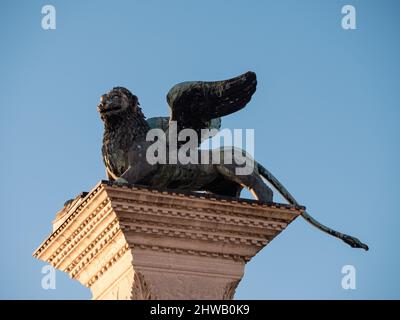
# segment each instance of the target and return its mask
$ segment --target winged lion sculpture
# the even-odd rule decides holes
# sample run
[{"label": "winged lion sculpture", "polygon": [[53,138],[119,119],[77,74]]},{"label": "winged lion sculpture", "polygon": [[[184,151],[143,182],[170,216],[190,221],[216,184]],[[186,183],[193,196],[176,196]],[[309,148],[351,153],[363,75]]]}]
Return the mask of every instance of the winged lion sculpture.
[{"label": "winged lion sculpture", "polygon": [[[238,197],[242,189],[246,188],[260,201],[272,202],[273,192],[264,181],[269,182],[291,205],[300,205],[297,201],[279,181],[264,167],[254,160],[251,174],[237,174],[237,169],[244,166],[237,160],[239,155],[249,157],[244,151],[233,148],[207,151],[211,153],[219,152],[223,160],[219,163],[182,163],[178,162],[154,163],[148,161],[148,152],[154,143],[148,139],[148,134],[153,128],[170,135],[174,123],[177,132],[190,128],[197,136],[197,144],[204,140],[203,129],[219,129],[221,117],[231,114],[245,107],[256,90],[257,81],[255,72],[247,72],[239,76],[228,80],[210,82],[198,81],[184,82],[176,85],[167,93],[167,101],[170,108],[170,117],[159,117],[146,120],[143,114],[137,97],[126,88],[116,87],[102,96],[98,108],[104,127],[102,153],[108,178],[119,183],[141,184],[154,187],[193,191],[203,191],[225,196]],[[352,247],[368,250],[368,246],[356,238],[339,232],[321,224],[305,212],[301,215],[315,227],[335,237],[341,239]],[[165,154],[170,155],[171,148],[167,140]],[[231,156],[232,161],[225,161],[227,154]],[[179,148],[185,143],[181,142],[175,147]]]}]

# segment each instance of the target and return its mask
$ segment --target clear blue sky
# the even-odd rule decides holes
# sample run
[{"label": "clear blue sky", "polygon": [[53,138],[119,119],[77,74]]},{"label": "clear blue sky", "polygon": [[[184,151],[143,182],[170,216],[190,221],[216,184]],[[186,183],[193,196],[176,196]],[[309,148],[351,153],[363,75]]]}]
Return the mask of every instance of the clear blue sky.
[{"label": "clear blue sky", "polygon": [[[342,231],[355,235],[370,245],[370,252],[352,249],[341,242],[318,231],[299,218],[246,266],[246,273],[237,290],[236,299],[312,298],[323,299],[400,298],[399,183],[400,92],[399,1],[358,0],[192,1],[14,1],[1,1],[0,8],[0,203],[1,233],[0,298],[59,299],[90,299],[90,291],[58,271],[56,290],[42,290],[41,283],[43,263],[31,257],[32,252],[50,233],[52,220],[64,201],[90,189],[105,176],[101,156],[102,125],[96,110],[100,95],[114,86],[125,86],[137,94],[146,116],[168,115],[165,96],[171,85],[186,80],[215,80],[228,78],[252,69],[258,76],[258,90],[247,108],[224,119],[223,126],[227,128],[255,128],[255,157],[274,173],[312,214],[323,222]],[[41,27],[41,7],[46,4],[55,5],[57,12],[57,30],[44,31]],[[341,7],[346,4],[353,4],[357,11],[357,31],[341,29]],[[357,272],[357,290],[341,289],[341,267],[348,264],[355,265]]]}]

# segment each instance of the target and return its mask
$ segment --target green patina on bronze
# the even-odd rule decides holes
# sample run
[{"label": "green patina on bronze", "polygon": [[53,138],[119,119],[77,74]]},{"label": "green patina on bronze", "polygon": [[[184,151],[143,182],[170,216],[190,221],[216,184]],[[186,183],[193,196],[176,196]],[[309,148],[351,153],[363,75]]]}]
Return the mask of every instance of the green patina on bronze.
[{"label": "green patina on bronze", "polygon": [[[256,90],[257,81],[255,72],[247,72],[237,77],[223,81],[207,82],[199,81],[185,82],[175,85],[167,95],[167,101],[170,108],[170,117],[157,117],[146,120],[141,110],[138,98],[125,88],[117,87],[101,97],[101,103],[97,106],[104,124],[104,132],[102,152],[108,178],[112,181],[121,183],[140,184],[152,187],[172,189],[186,191],[201,191],[226,196],[239,197],[242,189],[247,188],[258,200],[268,202],[272,201],[273,192],[262,179],[266,180],[292,205],[299,205],[295,199],[279,181],[265,168],[260,164],[254,161],[254,169],[252,173],[247,175],[237,175],[235,170],[243,165],[236,162],[230,163],[225,163],[226,150],[221,149],[221,164],[150,164],[146,158],[146,152],[153,142],[146,140],[146,135],[150,129],[159,128],[168,135],[172,121],[176,122],[178,131],[188,128],[196,130],[199,145],[204,138],[201,134],[201,129],[210,128],[219,129],[221,123],[220,118],[244,108]],[[368,250],[368,246],[356,238],[336,231],[319,223],[306,212],[301,215],[310,223],[325,232],[344,241],[352,247]],[[229,152],[234,153],[233,147]]]}]

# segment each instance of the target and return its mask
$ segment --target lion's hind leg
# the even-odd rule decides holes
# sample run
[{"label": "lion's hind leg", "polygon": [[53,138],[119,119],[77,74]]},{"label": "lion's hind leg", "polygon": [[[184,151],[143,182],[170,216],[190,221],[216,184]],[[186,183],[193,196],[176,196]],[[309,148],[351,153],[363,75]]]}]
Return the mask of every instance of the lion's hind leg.
[{"label": "lion's hind leg", "polygon": [[227,179],[235,182],[243,187],[248,189],[257,200],[268,202],[272,202],[273,198],[273,194],[272,190],[268,187],[262,179],[258,172],[254,171],[250,174],[246,175],[237,175],[236,170],[237,166],[233,164],[229,165],[230,164],[216,165],[217,171]]}]

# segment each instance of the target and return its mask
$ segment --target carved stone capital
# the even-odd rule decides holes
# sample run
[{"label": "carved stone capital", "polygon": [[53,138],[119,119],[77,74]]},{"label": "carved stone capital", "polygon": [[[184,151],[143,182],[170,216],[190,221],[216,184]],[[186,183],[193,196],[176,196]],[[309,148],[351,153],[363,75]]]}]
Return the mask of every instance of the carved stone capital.
[{"label": "carved stone capital", "polygon": [[91,289],[94,299],[232,299],[238,284],[243,276],[245,263],[267,244],[301,213],[304,208],[274,203],[267,204],[251,200],[225,198],[199,193],[182,193],[152,189],[136,186],[113,184],[103,180],[91,192],[82,194],[59,213],[53,224],[53,232],[34,253],[35,257],[49,263],[58,269],[69,273],[70,276]]}]

